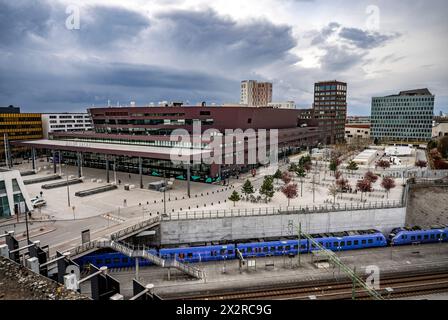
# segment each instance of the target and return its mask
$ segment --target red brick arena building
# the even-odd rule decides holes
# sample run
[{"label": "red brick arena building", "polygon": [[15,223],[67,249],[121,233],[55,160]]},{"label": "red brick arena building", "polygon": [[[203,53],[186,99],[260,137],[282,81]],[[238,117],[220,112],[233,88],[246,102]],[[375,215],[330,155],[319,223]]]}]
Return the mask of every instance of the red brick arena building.
[{"label": "red brick arena building", "polygon": [[[247,171],[260,165],[258,157],[256,163],[249,163],[248,153],[252,148],[248,143],[248,137],[244,138],[244,163],[234,164],[227,163],[224,158],[229,156],[229,145],[222,144],[223,152],[223,163],[207,163],[207,161],[193,161],[195,156],[204,157],[210,156],[212,141],[221,134],[203,135],[208,129],[214,129],[223,134],[228,130],[242,129],[242,131],[253,130],[258,141],[263,137],[262,132],[266,129],[268,142],[270,138],[270,130],[278,129],[278,158],[326,142],[328,133],[318,126],[311,109],[276,109],[267,107],[253,108],[237,106],[182,106],[182,103],[159,107],[118,107],[92,108],[88,110],[93,120],[93,131],[85,132],[71,132],[52,133],[48,140],[44,139],[19,143],[32,149],[43,149],[56,155],[55,160],[60,153],[63,163],[99,168],[109,169],[113,166],[116,170],[150,175],[171,177],[211,183],[226,178],[230,175]],[[170,157],[173,148],[183,149],[191,159],[188,166],[172,162]],[[175,129],[182,129],[188,137],[180,142],[171,138]],[[238,141],[233,141],[232,148],[235,159]],[[200,134],[193,129],[200,127]]]}]

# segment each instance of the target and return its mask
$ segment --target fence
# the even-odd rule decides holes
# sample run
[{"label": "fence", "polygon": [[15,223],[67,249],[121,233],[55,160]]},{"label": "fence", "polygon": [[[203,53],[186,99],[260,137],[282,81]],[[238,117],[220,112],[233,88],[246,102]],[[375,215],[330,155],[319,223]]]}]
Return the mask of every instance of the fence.
[{"label": "fence", "polygon": [[230,218],[234,217],[259,216],[289,214],[294,214],[298,213],[305,214],[322,213],[342,211],[367,210],[374,209],[400,208],[406,205],[400,200],[396,200],[392,201],[373,202],[358,204],[330,204],[311,206],[274,207],[243,209],[219,210],[198,211],[182,212],[171,213],[171,215],[162,217],[162,221],[197,219]]}]

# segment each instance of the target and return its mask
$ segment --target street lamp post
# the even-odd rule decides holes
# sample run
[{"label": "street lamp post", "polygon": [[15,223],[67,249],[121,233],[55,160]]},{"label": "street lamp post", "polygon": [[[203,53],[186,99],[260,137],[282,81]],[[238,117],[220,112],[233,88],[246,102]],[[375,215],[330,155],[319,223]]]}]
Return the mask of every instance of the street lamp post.
[{"label": "street lamp post", "polygon": [[166,183],[167,185],[166,178],[166,171],[164,171],[164,187],[163,191],[164,199],[163,201],[164,205],[164,215],[166,215]]},{"label": "street lamp post", "polygon": [[70,199],[69,181],[68,178],[68,172],[66,172],[66,179],[67,191],[67,195],[68,207],[70,207],[71,206]]}]

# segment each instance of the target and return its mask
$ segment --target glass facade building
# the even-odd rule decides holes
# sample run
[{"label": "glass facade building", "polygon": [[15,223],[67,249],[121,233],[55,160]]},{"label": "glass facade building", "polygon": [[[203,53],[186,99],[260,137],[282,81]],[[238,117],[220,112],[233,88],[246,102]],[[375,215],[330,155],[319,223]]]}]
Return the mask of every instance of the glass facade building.
[{"label": "glass facade building", "polygon": [[405,91],[401,92],[397,95],[382,97],[376,97],[372,98],[371,115],[371,135],[373,139],[377,139],[381,141],[414,142],[419,142],[430,141],[432,134],[432,122],[434,110],[434,102],[435,98],[428,89],[419,89],[417,90]]}]

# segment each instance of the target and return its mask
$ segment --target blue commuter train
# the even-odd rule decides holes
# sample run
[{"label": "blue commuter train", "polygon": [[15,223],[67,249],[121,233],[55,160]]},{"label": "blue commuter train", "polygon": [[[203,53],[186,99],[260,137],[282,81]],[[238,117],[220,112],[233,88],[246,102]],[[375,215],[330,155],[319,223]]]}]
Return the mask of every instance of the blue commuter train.
[{"label": "blue commuter train", "polygon": [[[299,241],[296,237],[285,237],[281,239],[264,239],[239,241],[235,244],[216,244],[204,246],[189,246],[173,248],[152,249],[148,252],[167,260],[175,259],[181,262],[191,263],[237,259],[239,252],[243,258],[291,255],[298,255]],[[346,231],[342,232],[318,234],[312,235],[315,241],[328,250],[341,251],[380,247],[384,247],[391,243],[395,245],[408,245],[414,243],[428,243],[447,242],[448,226],[440,226],[429,229],[411,228],[394,228],[389,237],[389,242],[380,231],[374,230]],[[135,259],[116,252],[104,252],[87,255],[75,260],[81,266],[86,266],[90,263],[98,267],[105,266],[112,268],[130,267],[135,266]],[[308,239],[300,239],[300,253],[307,253],[318,249]],[[147,266],[152,265],[148,260],[140,259],[139,266]]]},{"label": "blue commuter train", "polygon": [[448,237],[448,227],[444,226],[435,226],[430,229],[421,229],[420,227],[406,228],[394,228],[389,236],[390,243],[393,245],[407,245],[415,243],[427,243],[442,242],[446,242]]}]

